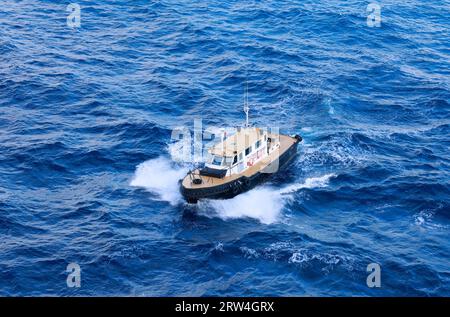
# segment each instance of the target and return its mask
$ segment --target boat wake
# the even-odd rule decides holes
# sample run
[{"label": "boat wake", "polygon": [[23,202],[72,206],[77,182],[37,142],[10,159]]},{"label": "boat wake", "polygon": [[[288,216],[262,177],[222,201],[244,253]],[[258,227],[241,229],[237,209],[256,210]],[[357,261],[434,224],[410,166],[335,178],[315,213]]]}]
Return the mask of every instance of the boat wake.
[{"label": "boat wake", "polygon": [[333,174],[328,174],[323,176],[307,178],[302,182],[291,184],[280,189],[267,186],[263,186],[257,187],[245,193],[239,195],[231,199],[221,200],[209,200],[199,201],[198,206],[199,210],[199,214],[209,217],[216,216],[224,220],[240,218],[251,218],[256,219],[264,224],[271,224],[280,220],[282,210],[286,203],[293,199],[292,195],[297,191],[304,189],[322,188],[328,186],[329,180],[337,175]]},{"label": "boat wake", "polygon": [[331,174],[327,174],[319,177],[313,177],[305,179],[304,182],[289,185],[280,190],[280,194],[284,195],[292,193],[302,189],[309,189],[326,187],[331,179],[337,176],[336,174],[332,173]]},{"label": "boat wake", "polygon": [[284,205],[283,198],[273,188],[265,187],[256,188],[230,199],[220,200],[204,200],[198,202],[198,213],[204,216],[211,217],[218,217],[224,220],[240,218],[251,218],[256,219],[265,224],[270,224],[276,222]]},{"label": "boat wake", "polygon": [[188,170],[188,167],[175,167],[171,161],[164,157],[158,157],[158,158],[146,161],[138,165],[133,178],[130,183],[131,186],[143,188],[154,194],[157,200],[167,201],[172,205],[177,205],[183,200],[178,188],[178,180],[185,176]]}]

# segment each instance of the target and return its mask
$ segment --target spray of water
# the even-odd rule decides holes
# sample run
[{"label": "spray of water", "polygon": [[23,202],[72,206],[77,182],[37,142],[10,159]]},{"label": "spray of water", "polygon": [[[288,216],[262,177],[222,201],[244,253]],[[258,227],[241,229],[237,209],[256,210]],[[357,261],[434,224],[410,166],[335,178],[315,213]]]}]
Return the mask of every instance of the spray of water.
[{"label": "spray of water", "polygon": [[130,185],[132,186],[144,188],[156,195],[156,198],[160,200],[166,201],[173,205],[176,205],[180,202],[182,198],[178,188],[178,180],[182,178],[187,172],[187,168],[180,167],[176,168],[173,166],[169,159],[162,157],[146,161],[138,165]]},{"label": "spray of water", "polygon": [[281,212],[285,204],[291,200],[294,192],[303,189],[321,188],[327,186],[330,179],[336,176],[335,174],[328,174],[320,177],[307,178],[302,182],[289,185],[280,189],[266,186],[258,187],[250,191],[237,196],[231,199],[223,200],[210,200],[200,201],[198,205],[199,213],[206,216],[216,216],[223,219],[244,218],[251,218],[256,219],[265,224],[270,224],[276,222],[280,219]]},{"label": "spray of water", "polygon": [[276,222],[284,203],[282,198],[274,189],[267,187],[260,187],[239,195],[231,199],[221,200],[210,200],[200,201],[198,204],[198,212],[203,215],[209,217],[218,217],[225,220],[239,218],[251,218],[256,219],[265,224],[270,224]]}]

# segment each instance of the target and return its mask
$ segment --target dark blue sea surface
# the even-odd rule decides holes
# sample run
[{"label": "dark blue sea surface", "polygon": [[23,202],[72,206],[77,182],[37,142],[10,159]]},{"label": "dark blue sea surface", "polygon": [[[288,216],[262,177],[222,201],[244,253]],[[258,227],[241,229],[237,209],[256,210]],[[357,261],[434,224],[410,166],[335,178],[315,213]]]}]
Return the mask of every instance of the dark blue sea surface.
[{"label": "dark blue sea surface", "polygon": [[[0,13],[0,296],[35,295],[126,295],[149,296],[177,295],[412,296],[450,296],[450,1],[381,1],[381,26],[367,26],[367,1],[192,1],[77,1],[81,7],[81,27],[67,26],[67,1],[2,1]],[[245,81],[249,85],[250,120],[256,126],[279,126],[284,134],[300,133],[304,138],[291,169],[276,175],[271,181],[231,200],[201,202],[195,206],[184,203],[178,191],[177,180],[184,176],[190,164],[177,161],[181,144],[172,138],[173,129],[182,125],[193,129],[194,119],[201,119],[204,126],[225,127],[243,123],[242,101]],[[73,261],[81,266],[81,288],[68,288],[66,266]],[[368,263],[381,265],[381,288],[369,288],[366,283]]]}]

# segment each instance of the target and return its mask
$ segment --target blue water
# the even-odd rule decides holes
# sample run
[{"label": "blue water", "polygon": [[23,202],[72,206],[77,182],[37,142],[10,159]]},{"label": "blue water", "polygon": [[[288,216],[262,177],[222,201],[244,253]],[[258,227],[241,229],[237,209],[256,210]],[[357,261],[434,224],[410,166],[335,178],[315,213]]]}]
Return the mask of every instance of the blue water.
[{"label": "blue water", "polygon": [[[448,1],[381,1],[381,27],[369,27],[366,22],[368,1],[174,1],[77,1],[81,6],[81,27],[72,29],[66,25],[66,1],[2,1],[0,17],[0,295],[129,295],[146,296],[183,295],[450,296],[450,44],[450,5]],[[186,205],[179,196],[176,182],[190,166],[177,161],[181,145],[171,138],[172,129],[179,126],[193,127],[193,119],[202,119],[203,125],[232,126],[242,122],[243,86],[248,81],[252,123],[261,126],[280,126],[283,133],[300,133],[304,138],[291,169],[273,178],[269,183],[228,201],[203,201],[197,206]],[[81,266],[81,288],[68,288],[66,266],[73,261]],[[369,288],[366,284],[368,263],[381,265],[381,288]]]}]

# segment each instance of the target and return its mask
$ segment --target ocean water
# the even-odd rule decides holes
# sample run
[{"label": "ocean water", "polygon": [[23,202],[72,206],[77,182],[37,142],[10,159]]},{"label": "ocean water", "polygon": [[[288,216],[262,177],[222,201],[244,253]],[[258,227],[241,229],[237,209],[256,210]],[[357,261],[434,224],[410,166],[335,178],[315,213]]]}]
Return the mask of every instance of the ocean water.
[{"label": "ocean water", "polygon": [[[191,1],[76,1],[82,8],[79,28],[67,25],[66,1],[2,1],[0,18],[0,296],[86,295],[189,296],[233,295],[238,296],[450,296],[450,19],[449,1],[381,1],[381,26],[367,26],[367,1]],[[270,182],[227,201],[202,201],[196,206],[183,203],[176,184],[191,166],[178,160],[181,145],[170,136],[177,126],[193,127],[193,121],[200,118],[204,126],[230,127],[242,123],[243,83],[249,84],[250,119],[257,126],[279,126],[284,134],[300,133],[304,140],[290,169],[273,177]],[[81,268],[81,287],[68,288],[66,266],[76,262]],[[366,282],[370,262],[381,266],[381,288],[369,288]]]}]

